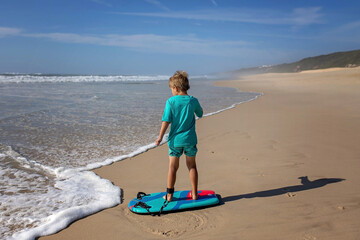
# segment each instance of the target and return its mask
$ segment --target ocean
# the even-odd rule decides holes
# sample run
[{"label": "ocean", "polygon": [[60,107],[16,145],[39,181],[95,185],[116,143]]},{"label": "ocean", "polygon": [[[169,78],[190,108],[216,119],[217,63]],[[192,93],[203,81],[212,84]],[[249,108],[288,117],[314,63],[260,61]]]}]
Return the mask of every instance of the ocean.
[{"label": "ocean", "polygon": [[[115,186],[108,180],[100,178],[90,170],[122,160],[141,153],[153,147],[160,129],[162,113],[167,99],[172,96],[168,84],[169,76],[162,75],[144,76],[139,75],[129,76],[124,75],[110,76],[23,74],[1,74],[0,80],[0,239],[33,239],[38,236],[50,234],[59,231],[75,220],[109,207],[119,204],[121,200],[121,186]],[[210,76],[190,76],[190,89],[187,94],[197,97],[204,110],[205,117],[233,107],[237,104],[255,99],[261,94],[257,93],[242,92],[236,89],[213,86],[213,82],[220,79]]]}]

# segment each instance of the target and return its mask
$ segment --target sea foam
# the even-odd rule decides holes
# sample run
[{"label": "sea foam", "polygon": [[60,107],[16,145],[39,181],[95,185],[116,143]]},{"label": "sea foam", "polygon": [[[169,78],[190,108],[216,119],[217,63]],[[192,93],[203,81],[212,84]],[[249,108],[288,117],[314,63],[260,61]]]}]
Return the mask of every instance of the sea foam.
[{"label": "sea foam", "polygon": [[[57,83],[72,82],[76,83],[87,82],[135,82],[158,81],[169,80],[170,75],[57,75],[35,74],[20,74],[12,73],[10,74],[0,74],[0,84],[3,83]],[[215,77],[204,75],[197,75],[190,78],[195,79],[215,79]]]},{"label": "sea foam", "polygon": [[[73,203],[80,199],[89,199],[89,203],[72,207],[56,212],[44,219],[40,225],[34,228],[25,229],[20,232],[16,233],[12,236],[12,239],[33,239],[37,237],[52,234],[68,226],[71,222],[99,211],[106,208],[112,207],[120,203],[121,197],[120,189],[112,184],[109,180],[103,179],[96,175],[95,173],[88,171],[67,170],[65,171],[60,171],[60,174],[63,179],[56,182],[55,187],[62,190],[62,201]],[[57,195],[47,197],[56,199]]]},{"label": "sea foam", "polygon": [[[1,237],[7,239],[34,239],[37,237],[54,233],[64,228],[77,219],[81,218],[106,208],[114,206],[120,203],[121,199],[121,192],[119,187],[115,186],[108,180],[101,178],[91,171],[82,171],[78,169],[51,168],[26,159],[9,147],[5,151],[0,154],[0,175],[2,179],[0,189],[2,194],[0,207],[1,211],[0,218],[2,223],[0,229],[2,234]],[[22,230],[11,235],[12,230],[12,226],[21,226]],[[9,166],[18,165],[17,169]]]},{"label": "sea foam", "polygon": [[164,80],[168,80],[170,76],[166,75],[107,75],[103,76],[95,75],[54,75],[32,74],[4,74],[0,76],[0,83],[50,83],[73,82],[78,82],[76,83],[85,82],[128,82],[145,81]]}]

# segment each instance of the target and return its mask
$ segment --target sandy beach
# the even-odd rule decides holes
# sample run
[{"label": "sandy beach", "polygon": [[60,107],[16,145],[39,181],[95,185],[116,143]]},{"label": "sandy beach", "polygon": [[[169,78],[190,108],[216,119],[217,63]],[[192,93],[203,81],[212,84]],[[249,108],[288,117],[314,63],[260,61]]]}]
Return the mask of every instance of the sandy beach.
[{"label": "sandy beach", "polygon": [[[238,88],[242,91],[261,92],[265,94],[254,101],[238,105],[234,108],[213,116],[201,119],[196,123],[199,142],[197,160],[199,175],[199,189],[211,189],[221,196],[222,204],[214,207],[193,211],[165,214],[160,217],[137,215],[130,212],[127,207],[130,200],[140,191],[147,193],[165,191],[168,166],[168,148],[166,144],[129,159],[94,170],[96,174],[111,181],[123,189],[123,201],[118,206],[105,210],[75,222],[65,229],[56,234],[40,239],[224,239],[360,239],[360,146],[360,68],[316,70],[298,73],[266,74],[242,77],[234,81],[218,82],[218,85]],[[182,158],[175,189],[183,190],[191,188],[185,163]]]}]

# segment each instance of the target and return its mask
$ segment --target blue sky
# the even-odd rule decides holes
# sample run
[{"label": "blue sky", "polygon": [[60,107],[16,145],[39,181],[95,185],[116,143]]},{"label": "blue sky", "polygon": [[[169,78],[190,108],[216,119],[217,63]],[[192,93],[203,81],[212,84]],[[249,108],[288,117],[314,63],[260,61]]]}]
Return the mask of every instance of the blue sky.
[{"label": "blue sky", "polygon": [[202,74],[232,70],[244,67],[277,64],[299,60],[305,57],[340,51],[360,49],[360,1],[308,0],[255,0],[249,1],[233,0],[59,0],[0,0],[0,72],[94,74],[170,74],[179,69],[187,70],[190,74]]}]

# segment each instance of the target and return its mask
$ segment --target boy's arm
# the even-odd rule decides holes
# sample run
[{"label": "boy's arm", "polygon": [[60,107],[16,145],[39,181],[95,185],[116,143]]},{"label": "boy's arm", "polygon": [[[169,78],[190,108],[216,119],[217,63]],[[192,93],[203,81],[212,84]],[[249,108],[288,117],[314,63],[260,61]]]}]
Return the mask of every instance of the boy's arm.
[{"label": "boy's arm", "polygon": [[160,136],[156,139],[155,144],[156,146],[160,146],[158,145],[160,144],[167,129],[170,123],[165,121],[163,121],[161,127],[159,135]]},{"label": "boy's arm", "polygon": [[203,110],[199,102],[197,100],[197,106],[195,110],[195,113],[197,117],[201,118],[203,115]]}]

